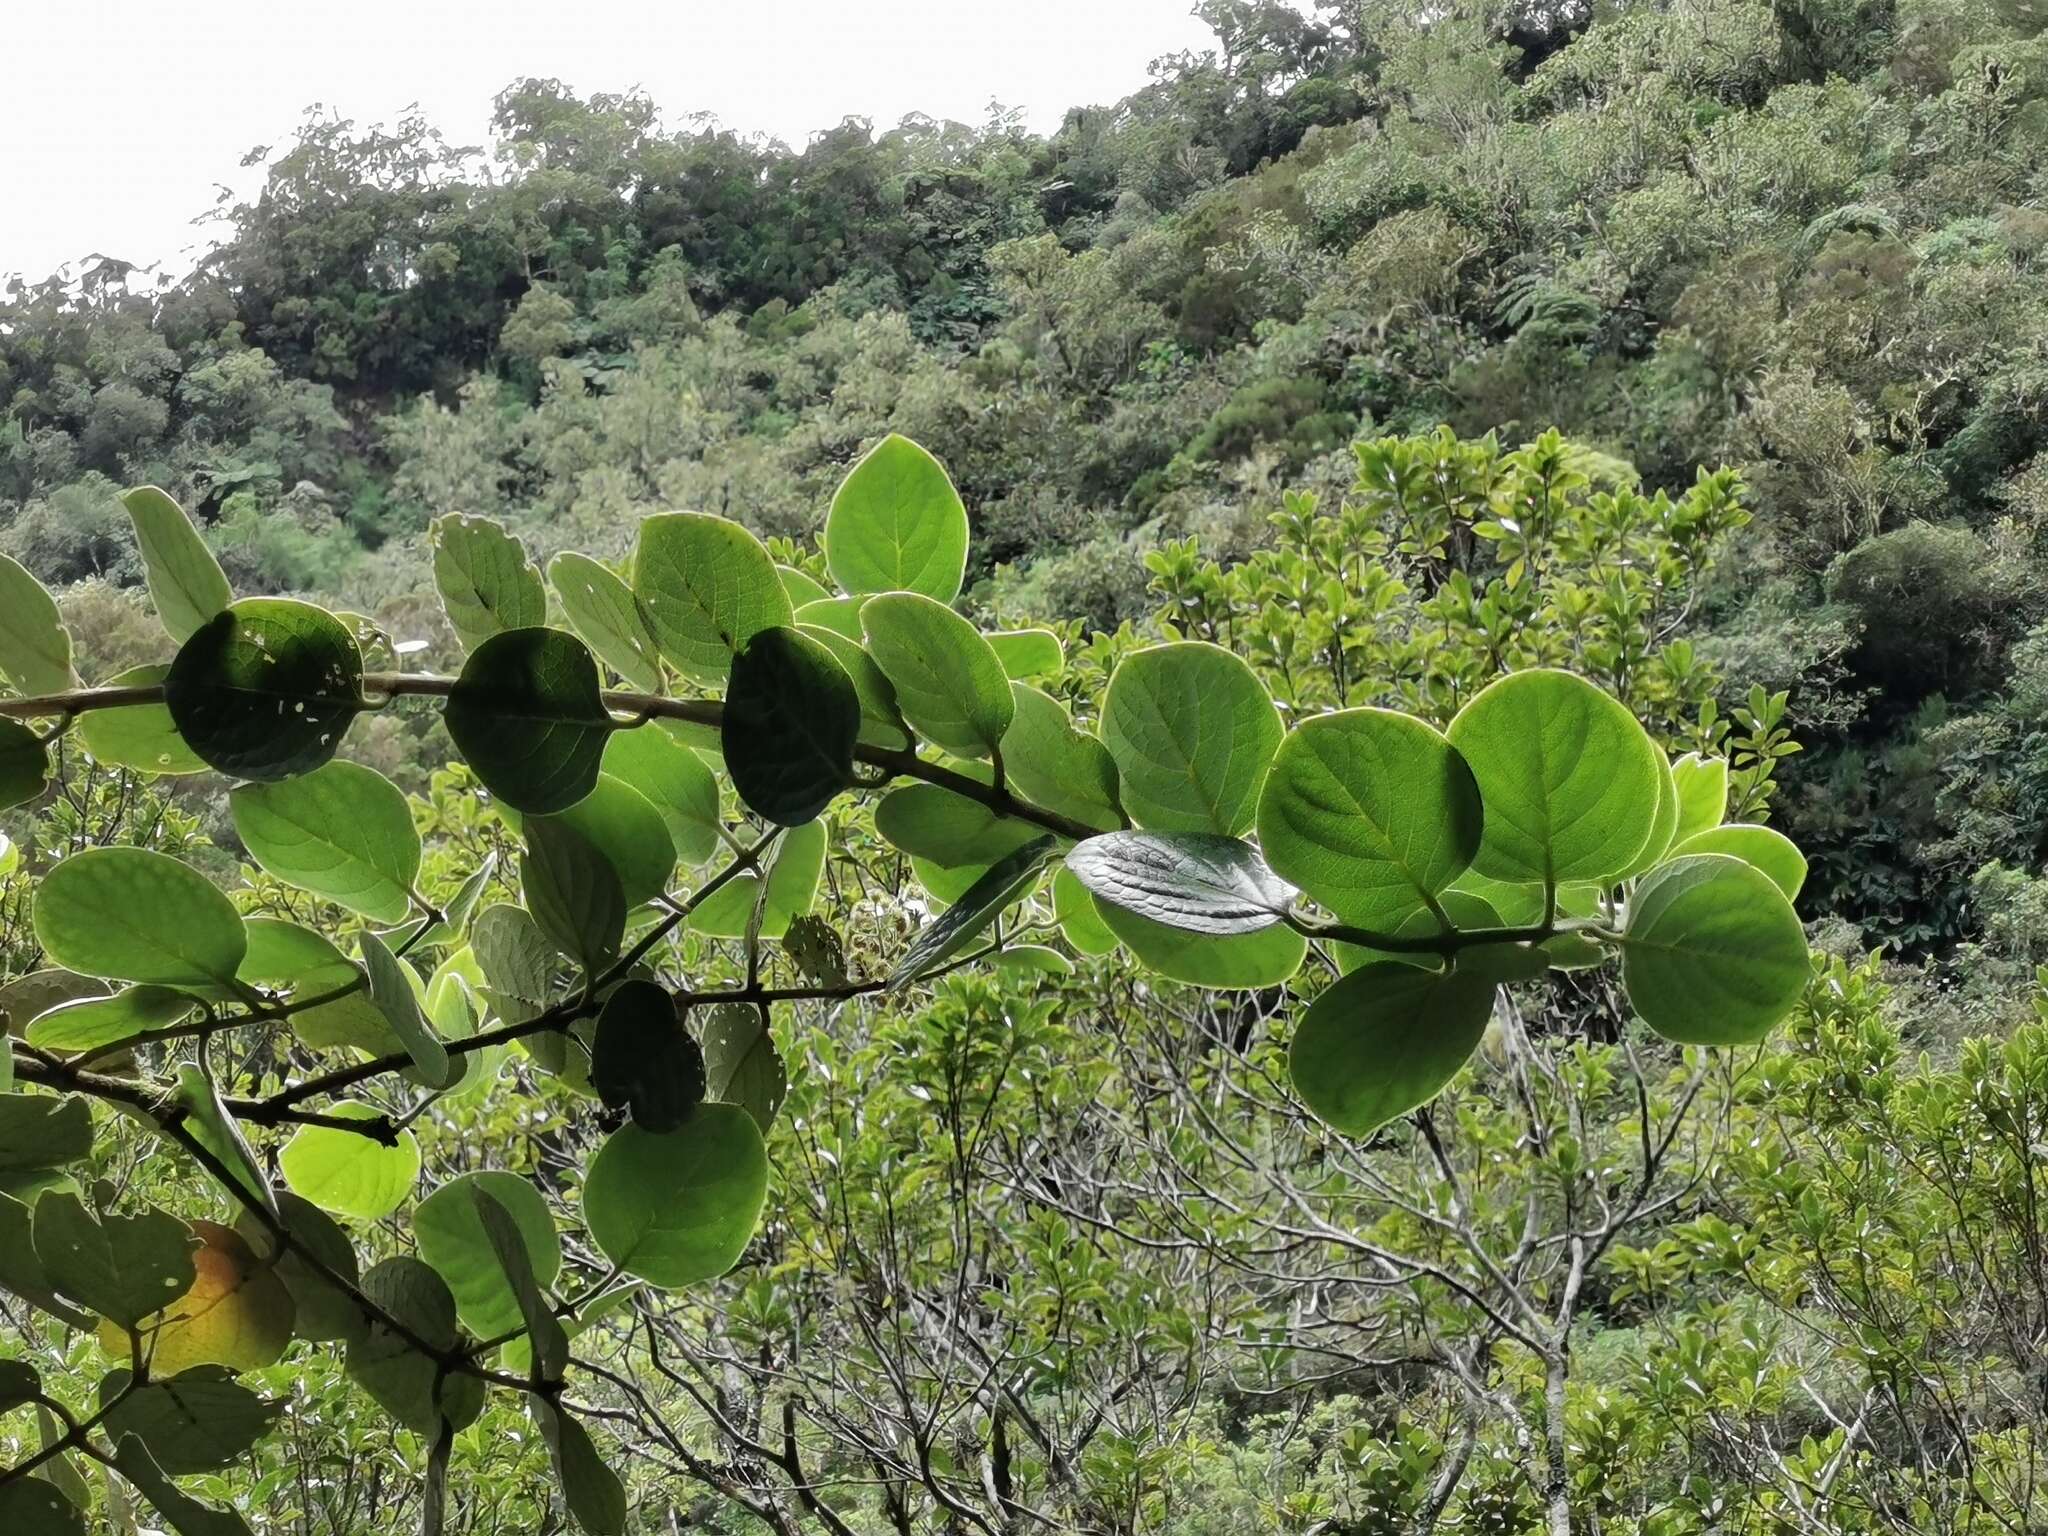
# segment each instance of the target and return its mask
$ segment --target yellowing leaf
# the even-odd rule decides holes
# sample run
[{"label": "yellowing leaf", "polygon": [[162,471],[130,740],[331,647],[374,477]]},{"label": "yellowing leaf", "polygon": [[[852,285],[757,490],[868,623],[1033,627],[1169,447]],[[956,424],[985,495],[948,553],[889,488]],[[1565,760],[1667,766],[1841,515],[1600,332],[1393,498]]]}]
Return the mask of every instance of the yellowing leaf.
[{"label": "yellowing leaf", "polygon": [[[151,1378],[164,1379],[197,1365],[218,1364],[240,1372],[275,1363],[291,1338],[295,1304],[272,1268],[263,1265],[237,1232],[212,1222],[195,1221],[191,1224],[202,1243],[193,1255],[197,1279],[186,1294],[160,1312],[144,1318],[138,1326]],[[98,1331],[102,1347],[119,1358],[129,1356],[128,1338],[118,1326],[104,1321]]]}]

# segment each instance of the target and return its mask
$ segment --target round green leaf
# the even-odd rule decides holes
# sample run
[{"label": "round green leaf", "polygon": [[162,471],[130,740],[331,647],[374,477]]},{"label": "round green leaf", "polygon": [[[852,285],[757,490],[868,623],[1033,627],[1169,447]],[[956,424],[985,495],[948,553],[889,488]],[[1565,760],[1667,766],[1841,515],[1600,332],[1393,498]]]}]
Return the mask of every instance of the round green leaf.
[{"label": "round green leaf", "polygon": [[86,1536],[85,1517],[53,1482],[40,1477],[24,1476],[0,1485],[0,1527],[23,1536]]},{"label": "round green leaf", "polygon": [[1754,824],[1740,823],[1709,827],[1672,848],[1670,857],[1677,858],[1695,854],[1717,853],[1733,856],[1763,871],[1791,902],[1797,900],[1809,869],[1804,855],[1790,839],[1770,827]]},{"label": "round green leaf", "polygon": [[562,552],[549,561],[547,576],[558,596],[568,622],[605,664],[633,687],[652,692],[661,689],[661,663],[650,614],[631,588],[607,567],[577,552]]},{"label": "round green leaf", "polygon": [[1007,946],[992,958],[991,964],[999,971],[1025,977],[1049,975],[1062,976],[1073,973],[1073,963],[1057,950],[1043,945],[1024,944]]},{"label": "round green leaf", "polygon": [[631,587],[647,609],[661,654],[682,672],[706,681],[723,681],[735,655],[759,630],[793,624],[791,603],[767,549],[744,527],[727,519],[702,513],[676,512],[648,517],[641,521]]},{"label": "round green leaf", "polygon": [[270,780],[307,772],[332,759],[350,722],[360,708],[361,657],[352,633],[332,613],[289,599],[250,598],[211,618],[184,643],[164,679],[165,703],[180,735],[196,754],[217,770],[247,779]]},{"label": "round green leaf", "polygon": [[861,723],[861,703],[852,680],[827,646],[790,628],[774,627],[753,634],[732,662],[722,721],[722,745],[727,771],[742,802],[762,818],[790,827],[811,821],[852,782],[853,755]]},{"label": "round green leaf", "polygon": [[333,761],[308,774],[279,783],[241,785],[229,795],[236,832],[257,864],[276,878],[380,922],[398,922],[408,913],[421,859],[421,841],[403,793],[378,772],[353,762]]},{"label": "round green leaf", "polygon": [[893,686],[902,715],[917,733],[947,751],[966,758],[989,758],[997,751],[1015,713],[1008,679],[996,655],[975,627],[942,603],[918,593],[892,592],[870,598],[859,612],[868,651]]},{"label": "round green leaf", "polygon": [[1269,928],[1285,919],[1298,892],[1270,869],[1258,850],[1244,841],[1201,833],[1118,832],[1087,840],[1068,852],[1065,866],[1098,898],[1172,928],[1214,935],[1246,934]]},{"label": "round green leaf", "polygon": [[316,931],[286,920],[261,916],[243,919],[247,947],[237,978],[252,985],[290,988],[301,995],[323,992],[361,981],[360,973],[331,941]]},{"label": "round green leaf", "polygon": [[1300,1018],[1289,1052],[1289,1071],[1296,1092],[1317,1117],[1340,1132],[1361,1137],[1436,1097],[1480,1044],[1490,1017],[1496,984],[1488,977],[1457,971],[1443,973],[1382,961],[1351,972],[1318,996]]},{"label": "round green leaf", "polygon": [[563,1497],[577,1525],[589,1536],[626,1536],[629,1508],[625,1485],[580,1423],[571,1418],[557,1403],[536,1393],[528,1399],[540,1422]]},{"label": "round green leaf", "polygon": [[1660,753],[1626,707],[1587,681],[1558,670],[1533,670],[1502,677],[1471,700],[1454,719],[1447,734],[1477,779],[1484,810],[1483,834],[1472,867],[1483,876],[1509,882],[1609,881],[1629,869],[1653,832],[1659,800]]},{"label": "round green leaf", "polygon": [[61,861],[43,877],[35,896],[34,926],[37,938],[49,959],[66,969],[88,975],[175,987],[232,985],[247,945],[240,917],[227,897],[196,871],[168,856],[130,846],[84,850]]},{"label": "round green leaf", "polygon": [[901,851],[943,867],[987,866],[1044,834],[1035,824],[1003,816],[985,805],[937,785],[912,783],[890,791],[874,808],[876,832]]},{"label": "round green leaf", "polygon": [[521,544],[494,520],[453,514],[436,519],[431,529],[432,573],[450,623],[466,648],[474,648],[498,633],[546,624],[546,595],[540,574],[527,557]]},{"label": "round green leaf", "polygon": [[1697,753],[1688,753],[1672,761],[1671,767],[1679,804],[1679,811],[1672,841],[1674,847],[1699,833],[1722,824],[1726,816],[1728,787],[1728,765],[1726,759],[1704,757]]},{"label": "round green leaf", "polygon": [[963,583],[969,538],[968,518],[963,503],[943,467],[928,451],[906,438],[891,433],[865,455],[842,482],[833,499],[824,530],[824,550],[831,575],[847,593],[917,592],[947,604],[957,597]]},{"label": "round green leaf", "polygon": [[33,1252],[54,1288],[121,1327],[133,1326],[185,1295],[195,1284],[197,1240],[191,1228],[171,1215],[152,1209],[133,1216],[117,1215],[95,1216],[75,1194],[50,1189],[33,1202]]},{"label": "round green leaf", "polygon": [[628,908],[648,902],[666,890],[677,860],[667,823],[651,802],[635,788],[610,774],[601,774],[591,792],[569,809],[544,819],[575,830],[603,856],[618,877],[622,896]]},{"label": "round green leaf", "polygon": [[604,748],[602,770],[638,791],[653,807],[666,824],[676,856],[685,864],[700,865],[719,849],[720,807],[718,781],[702,759],[658,721],[614,732]]},{"label": "round green leaf", "polygon": [[565,810],[588,794],[596,783],[607,739],[617,725],[604,706],[596,665],[588,649],[571,634],[544,628],[527,628],[494,635],[472,652],[450,693],[444,718],[456,746],[490,792],[518,811],[536,815]]},{"label": "round green leaf", "polygon": [[[289,1189],[321,1209],[364,1220],[379,1220],[403,1204],[418,1179],[422,1159],[412,1132],[400,1131],[395,1144],[386,1146],[367,1136],[324,1126],[301,1126],[279,1153],[279,1165]],[[381,1113],[368,1105],[344,1102],[333,1105],[328,1112],[342,1118],[370,1120]]]},{"label": "round green leaf", "polygon": [[1013,682],[1014,719],[1002,742],[1003,761],[1011,789],[1029,803],[1107,832],[1123,826],[1117,766],[1100,739],[1077,728],[1065,707],[1044,691],[1023,682]]},{"label": "round green leaf", "polygon": [[762,1135],[753,1117],[737,1104],[707,1103],[677,1130],[659,1135],[629,1124],[613,1134],[591,1161],[583,1190],[583,1210],[591,1238],[609,1260],[661,1289],[671,1289],[719,1276],[738,1262],[758,1224],[766,1197],[768,1166]]},{"label": "round green leaf", "polygon": [[384,1018],[398,1042],[414,1064],[408,1075],[425,1086],[438,1089],[452,1087],[461,1077],[461,1067],[451,1057],[424,1013],[424,986],[412,966],[393,953],[380,935],[366,930],[358,934],[358,947],[364,963],[370,1001]]},{"label": "round green leaf", "polygon": [[[92,710],[80,716],[75,729],[87,752],[101,764],[166,775],[189,775],[207,771],[207,764],[185,742],[168,710],[161,702]],[[162,684],[170,669],[167,664],[153,664],[125,670],[108,681],[109,687],[144,687]]]},{"label": "round green leaf", "polygon": [[1685,1044],[1740,1045],[1758,1041],[1796,1006],[1809,975],[1810,962],[1804,932],[1789,900],[1769,876],[1753,865],[1721,852],[1676,857],[1643,876],[1632,897],[1622,948],[1623,978],[1631,1005],[1644,1022],[1665,1037]]},{"label": "round green leaf", "polygon": [[706,1097],[713,1101],[741,1106],[754,1120],[765,1137],[788,1088],[786,1066],[774,1043],[766,1006],[730,1003],[715,1006],[701,1014],[701,1047],[706,1077]]},{"label": "round green leaf", "polygon": [[1170,927],[1105,901],[1095,902],[1101,923],[1148,968],[1171,980],[1212,989],[1244,989],[1279,985],[1297,974],[1306,956],[1306,939],[1294,929],[1279,924],[1256,932],[1220,936]]},{"label": "round green leaf", "polygon": [[1280,718],[1263,683],[1239,657],[1206,642],[1176,642],[1136,651],[1125,657],[1112,676],[1103,705],[1101,736],[1119,772],[1121,804],[1138,826],[1159,831],[1207,832],[1234,838],[1251,828],[1263,780],[1283,735]]},{"label": "round green leaf", "polygon": [[1260,798],[1257,819],[1260,846],[1275,871],[1348,923],[1388,931],[1439,897],[1468,866],[1481,841],[1482,813],[1478,785],[1458,751],[1426,722],[1390,711],[1365,707],[1309,719],[1288,734],[1275,755]]},{"label": "round green leaf", "polygon": [[259,1398],[220,1365],[202,1365],[128,1391],[129,1371],[113,1371],[100,1385],[104,1429],[116,1440],[132,1433],[142,1439],[163,1471],[176,1474],[202,1472],[226,1466],[244,1453],[274,1425],[287,1406],[283,1400]]},{"label": "round green leaf", "polygon": [[92,1149],[91,1116],[85,1100],[79,1096],[0,1092],[0,1172],[47,1168],[87,1159]]},{"label": "round green leaf", "polygon": [[492,1338],[521,1326],[522,1314],[518,1298],[501,1264],[469,1191],[480,1187],[498,1201],[517,1226],[536,1283],[545,1290],[559,1275],[562,1257],[560,1239],[545,1200],[529,1179],[504,1170],[487,1170],[458,1177],[438,1187],[418,1203],[411,1217],[420,1255],[446,1281],[464,1327],[480,1338]]},{"label": "round green leaf", "polygon": [[14,719],[0,718],[0,809],[7,809],[37,798],[47,788],[49,776],[49,757],[47,748],[34,731]]},{"label": "round green leaf", "polygon": [[1052,890],[1055,917],[1060,927],[1062,935],[1077,953],[1090,957],[1105,955],[1115,950],[1120,942],[1115,932],[1108,928],[1094,897],[1063,864],[1055,873]]}]

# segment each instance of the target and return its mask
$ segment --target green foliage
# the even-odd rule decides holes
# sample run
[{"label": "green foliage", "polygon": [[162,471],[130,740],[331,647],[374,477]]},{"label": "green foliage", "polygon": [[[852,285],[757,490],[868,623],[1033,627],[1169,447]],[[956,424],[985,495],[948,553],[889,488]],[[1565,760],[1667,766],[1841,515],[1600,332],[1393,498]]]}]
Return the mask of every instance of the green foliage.
[{"label": "green foliage", "polygon": [[[985,630],[929,591],[831,592],[816,560],[713,515],[672,513],[642,523],[630,589],[602,588],[601,650],[545,623],[539,578],[505,530],[476,518],[441,528],[443,608],[469,649],[458,676],[364,669],[379,635],[296,599],[243,599],[196,625],[160,684],[0,703],[61,741],[96,713],[165,707],[173,742],[235,779],[225,817],[256,869],[240,878],[191,834],[177,856],[116,838],[68,779],[37,822],[38,858],[25,877],[40,955],[88,989],[34,1005],[8,1058],[21,1091],[0,1100],[0,1171],[34,1176],[0,1211],[33,1235],[6,1284],[65,1326],[89,1325],[130,1375],[57,1435],[120,1473],[175,1526],[219,1520],[169,1481],[275,1418],[275,1404],[228,1377],[268,1370],[295,1341],[341,1345],[347,1379],[437,1457],[457,1432],[526,1401],[572,1515],[588,1530],[625,1529],[631,1501],[567,1395],[611,1382],[577,1343],[614,1294],[648,1327],[679,1317],[623,1285],[735,1300],[758,1339],[819,1268],[820,1228],[766,1222],[812,1180],[869,1180],[929,1244],[972,1240],[923,1228],[931,1180],[964,1194],[984,1182],[966,1168],[897,1175],[890,1159],[954,1155],[988,1129],[960,1099],[1044,1029],[1061,989],[1124,974],[1149,994],[1207,988],[1276,1014],[1263,1080],[1294,1085],[1292,1142],[1377,1137],[1456,1083],[1490,1028],[1564,972],[1615,966],[1629,1008],[1670,1041],[1752,1044],[1796,1007],[1809,969],[1790,842],[1722,819],[1721,777],[1702,755],[1680,777],[1631,707],[1586,679],[1492,644],[1412,644],[1385,684],[1445,718],[1273,693],[1290,653],[1188,637],[1236,578],[1162,561],[1160,581],[1207,589],[1200,606],[1172,598],[1162,639]],[[945,472],[903,440],[834,504],[829,572],[952,569]],[[108,1103],[162,1139],[146,1188],[192,1216],[173,1216],[112,1185],[59,1185],[103,1153],[90,1104]],[[380,725],[434,700],[456,754],[417,794],[338,750],[375,750]],[[1432,439],[1364,456],[1462,462],[1473,476],[1568,478],[1566,448],[1540,444],[1503,469],[1497,450]],[[1049,1325],[1032,1291],[1085,1259],[1047,1231],[1013,1301],[985,1294],[1022,1338]],[[896,1034],[851,1063],[835,1030],[789,1027],[807,1004],[836,1015],[865,998]],[[524,1126],[533,1175],[461,1152],[463,1128]],[[1087,1113],[1113,1082],[1042,1060],[1021,1079]],[[1763,800],[1783,733],[1747,720],[1741,794]],[[1291,526],[1306,547],[1383,546],[1347,511],[1335,532],[1299,503]],[[1671,643],[1649,713],[1705,693]],[[838,1092],[873,1102],[874,1132],[839,1130]],[[242,1211],[234,1230],[196,1214],[205,1187]],[[792,586],[813,611],[841,626],[793,626]],[[1736,521],[1709,479],[1693,510]],[[1602,656],[1647,664],[1634,629]],[[906,496],[919,515],[869,526]]]}]

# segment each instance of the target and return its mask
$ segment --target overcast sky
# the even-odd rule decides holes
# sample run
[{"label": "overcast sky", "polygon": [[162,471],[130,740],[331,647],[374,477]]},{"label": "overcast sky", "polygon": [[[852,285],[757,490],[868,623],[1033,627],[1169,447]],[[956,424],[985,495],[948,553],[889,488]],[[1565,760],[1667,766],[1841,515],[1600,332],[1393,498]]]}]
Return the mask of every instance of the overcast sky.
[{"label": "overcast sky", "polygon": [[281,143],[314,101],[360,121],[389,120],[414,101],[457,142],[482,142],[494,93],[521,75],[557,76],[579,92],[645,88],[672,124],[707,109],[735,130],[770,133],[794,144],[852,114],[889,126],[911,111],[979,123],[992,99],[1024,109],[1032,127],[1052,128],[1068,105],[1111,101],[1144,84],[1152,57],[1209,42],[1181,0],[498,0],[0,0],[0,270],[39,276],[92,251],[184,270],[203,237],[189,221],[212,205],[219,181],[249,191],[254,174],[236,168],[252,145]]}]

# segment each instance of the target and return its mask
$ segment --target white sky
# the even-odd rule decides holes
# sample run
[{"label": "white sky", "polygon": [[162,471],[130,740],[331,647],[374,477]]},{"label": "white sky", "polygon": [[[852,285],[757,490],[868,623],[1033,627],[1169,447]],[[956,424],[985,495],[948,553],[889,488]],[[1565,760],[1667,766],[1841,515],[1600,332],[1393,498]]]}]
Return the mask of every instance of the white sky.
[{"label": "white sky", "polygon": [[910,111],[980,123],[991,100],[1022,108],[1034,129],[1052,128],[1069,105],[1109,102],[1143,85],[1151,58],[1211,41],[1183,0],[183,0],[0,0],[0,271],[39,277],[92,251],[184,271],[204,245],[189,221],[212,206],[220,181],[249,192],[258,173],[237,168],[251,146],[282,143],[312,102],[362,122],[393,119],[414,101],[454,142],[483,143],[494,93],[521,75],[556,76],[581,93],[644,87],[673,126],[705,109],[739,132],[765,131],[795,144],[853,114],[888,127]]}]

